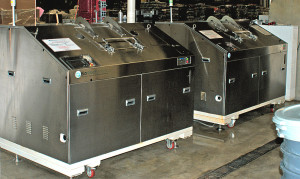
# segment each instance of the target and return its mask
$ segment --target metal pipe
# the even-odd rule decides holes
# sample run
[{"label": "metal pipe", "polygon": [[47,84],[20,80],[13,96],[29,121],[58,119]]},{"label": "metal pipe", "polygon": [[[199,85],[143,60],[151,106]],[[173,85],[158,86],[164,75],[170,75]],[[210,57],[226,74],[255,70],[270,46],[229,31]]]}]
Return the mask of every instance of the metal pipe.
[{"label": "metal pipe", "polygon": [[98,14],[97,10],[93,11],[95,12],[95,23],[98,23]]},{"label": "metal pipe", "polygon": [[12,18],[13,26],[15,26],[15,6],[12,6]]},{"label": "metal pipe", "polygon": [[170,22],[173,23],[172,12],[172,6],[170,6]]},{"label": "metal pipe", "polygon": [[134,0],[127,0],[127,23],[135,23],[135,11],[136,1]]},{"label": "metal pipe", "polygon": [[15,12],[16,0],[11,0],[12,12],[12,23],[14,27],[15,25]]},{"label": "metal pipe", "polygon": [[170,12],[170,23],[173,23],[172,11],[173,1],[174,0],[169,0]]},{"label": "metal pipe", "polygon": [[37,11],[36,0],[35,1],[35,20],[34,23],[36,27],[37,24]]}]

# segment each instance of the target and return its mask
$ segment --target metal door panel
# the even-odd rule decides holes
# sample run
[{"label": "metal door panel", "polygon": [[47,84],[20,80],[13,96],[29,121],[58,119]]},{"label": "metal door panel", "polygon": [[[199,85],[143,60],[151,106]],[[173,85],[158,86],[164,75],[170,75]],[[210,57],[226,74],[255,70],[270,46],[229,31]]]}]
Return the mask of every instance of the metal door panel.
[{"label": "metal door panel", "polygon": [[[103,154],[132,145],[140,142],[140,114],[141,76],[123,77],[122,78],[98,81],[75,85],[71,85],[70,90],[70,158],[69,163],[72,163]],[[135,99],[135,103],[133,103],[133,99]]]},{"label": "metal door panel", "polygon": [[241,60],[229,62],[227,64],[226,92],[226,115],[239,111],[258,104],[258,96],[259,64],[259,57],[255,57],[253,58],[241,59]]},{"label": "metal door panel", "polygon": [[259,103],[262,103],[283,96],[285,96],[285,92],[286,72],[286,52],[281,52],[283,53],[279,53],[262,56],[260,58],[260,71],[259,92]]},{"label": "metal door panel", "polygon": [[[142,110],[141,133],[142,141],[144,141],[182,129],[187,127],[192,126],[193,114],[193,94],[192,90],[189,92],[183,93],[184,88],[192,89],[191,83],[191,68],[186,68],[184,69],[180,69],[161,72],[154,73],[143,75],[142,79],[143,83],[142,92],[142,100],[143,104],[142,106]],[[150,98],[153,100],[148,100]],[[155,99],[152,97],[155,96]]]}]

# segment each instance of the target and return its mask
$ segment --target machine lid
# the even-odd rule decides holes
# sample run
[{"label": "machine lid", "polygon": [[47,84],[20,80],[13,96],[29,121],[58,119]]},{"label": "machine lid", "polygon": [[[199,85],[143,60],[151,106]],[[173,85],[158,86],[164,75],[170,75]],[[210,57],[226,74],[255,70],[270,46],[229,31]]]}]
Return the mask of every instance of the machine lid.
[{"label": "machine lid", "polygon": [[273,122],[276,124],[276,128],[278,136],[282,138],[285,138],[291,140],[300,142],[300,134],[299,130],[300,124],[300,104],[296,105],[295,105],[284,108],[282,108],[277,111],[276,112],[273,118]]}]

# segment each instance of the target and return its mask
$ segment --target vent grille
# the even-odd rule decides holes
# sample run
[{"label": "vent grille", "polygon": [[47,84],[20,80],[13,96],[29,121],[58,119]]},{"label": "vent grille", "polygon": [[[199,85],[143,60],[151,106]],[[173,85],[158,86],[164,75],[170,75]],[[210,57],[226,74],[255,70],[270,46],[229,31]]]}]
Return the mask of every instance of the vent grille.
[{"label": "vent grille", "polygon": [[28,134],[32,134],[32,123],[30,121],[26,121],[26,133]]},{"label": "vent grille", "polygon": [[12,125],[13,129],[17,129],[17,121],[16,117],[12,117]]},{"label": "vent grille", "polygon": [[49,130],[47,126],[43,126],[42,129],[43,127],[43,139],[48,140],[49,138]]}]

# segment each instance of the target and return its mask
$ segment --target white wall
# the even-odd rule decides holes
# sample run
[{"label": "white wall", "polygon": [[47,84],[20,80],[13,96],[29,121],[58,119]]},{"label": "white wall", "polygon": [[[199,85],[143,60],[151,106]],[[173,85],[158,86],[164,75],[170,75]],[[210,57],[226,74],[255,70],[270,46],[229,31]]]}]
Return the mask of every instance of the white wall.
[{"label": "white wall", "polygon": [[[295,25],[300,26],[300,0],[272,0],[272,2],[270,6],[270,21],[274,21],[278,24],[291,25]],[[300,101],[300,52],[298,47],[298,58],[297,65],[296,84],[296,99]],[[300,43],[299,38],[298,39],[298,44]],[[300,33],[300,30],[299,33],[298,37],[299,37]]]}]

